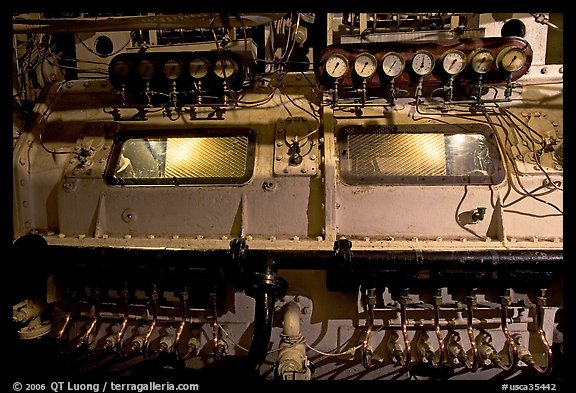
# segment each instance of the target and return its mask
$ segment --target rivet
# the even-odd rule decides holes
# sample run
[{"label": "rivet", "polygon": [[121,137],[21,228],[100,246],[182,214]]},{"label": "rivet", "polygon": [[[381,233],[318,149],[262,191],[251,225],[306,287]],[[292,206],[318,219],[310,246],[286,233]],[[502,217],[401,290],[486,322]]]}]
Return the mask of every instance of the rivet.
[{"label": "rivet", "polygon": [[315,159],[316,161],[316,156],[315,155],[311,155],[310,158],[310,160],[314,161]]},{"label": "rivet", "polygon": [[370,242],[370,237],[364,237],[364,241],[369,242]]},{"label": "rivet", "polygon": [[172,239],[179,239],[179,235],[174,235],[173,234]]},{"label": "rivet", "polygon": [[124,236],[124,239],[130,239],[133,237],[129,234],[128,234]]},{"label": "rivet", "polygon": [[23,201],[22,204],[24,208],[28,207],[28,202],[27,201]]},{"label": "rivet", "polygon": [[67,236],[63,233],[59,233],[58,235],[58,239],[59,237],[61,239],[66,237]]},{"label": "rivet", "polygon": [[277,155],[276,158],[277,161],[281,161],[282,159],[283,158],[279,155]]},{"label": "rivet", "polygon": [[87,236],[84,234],[79,234],[78,237],[78,239],[83,239]]},{"label": "rivet", "polygon": [[150,234],[149,236],[148,234],[148,239],[153,239],[156,237],[152,234]]},{"label": "rivet", "polygon": [[102,237],[104,239],[108,239],[109,235],[107,234],[103,234]]},{"label": "rivet", "polygon": [[288,168],[286,168],[282,171],[285,173],[288,173],[289,172]]},{"label": "rivet", "polygon": [[276,145],[279,147],[283,145],[283,142],[282,141],[278,141]]},{"label": "rivet", "polygon": [[204,239],[204,236],[202,235],[198,235],[197,234],[196,239],[200,240]]},{"label": "rivet", "polygon": [[252,235],[248,235],[246,238],[246,240],[250,241],[253,240],[253,236]]},{"label": "rivet", "polygon": [[294,236],[293,239],[295,241],[299,241],[300,240],[299,236]]},{"label": "rivet", "polygon": [[276,237],[274,236],[270,236],[269,239],[271,241],[275,241],[276,239]]},{"label": "rivet", "polygon": [[228,240],[228,236],[224,235],[221,237],[221,240]]},{"label": "rivet", "polygon": [[317,236],[316,239],[318,241],[322,241],[323,239],[323,237],[321,236]]}]

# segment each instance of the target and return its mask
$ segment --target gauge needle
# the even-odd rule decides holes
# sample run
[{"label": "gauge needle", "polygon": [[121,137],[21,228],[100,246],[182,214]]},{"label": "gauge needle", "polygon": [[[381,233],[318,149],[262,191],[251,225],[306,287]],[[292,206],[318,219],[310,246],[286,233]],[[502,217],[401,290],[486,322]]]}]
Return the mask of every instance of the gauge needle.
[{"label": "gauge needle", "polygon": [[449,68],[450,70],[453,66],[457,61],[457,59],[454,59],[451,64]]},{"label": "gauge needle", "polygon": [[393,68],[395,65],[397,61],[395,59],[391,66],[389,70],[389,73],[392,73]]},{"label": "gauge needle", "polygon": [[367,63],[366,61],[361,71],[362,73],[368,64],[368,61]]},{"label": "gauge needle", "polygon": [[335,72],[339,65],[339,62],[337,62],[333,70],[333,72]]},{"label": "gauge needle", "polygon": [[517,56],[514,56],[512,60],[510,62],[509,67],[512,65],[517,58]]}]

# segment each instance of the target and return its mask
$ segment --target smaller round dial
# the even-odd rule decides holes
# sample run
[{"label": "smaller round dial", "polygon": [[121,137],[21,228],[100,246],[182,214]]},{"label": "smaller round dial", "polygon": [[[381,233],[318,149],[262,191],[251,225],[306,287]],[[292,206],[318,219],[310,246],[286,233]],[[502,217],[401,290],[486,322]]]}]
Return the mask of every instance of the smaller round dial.
[{"label": "smaller round dial", "polygon": [[204,77],[208,74],[209,70],[209,62],[204,58],[194,58],[189,64],[189,72],[190,76],[196,79],[200,79]]},{"label": "smaller round dial", "polygon": [[152,79],[155,73],[155,63],[150,60],[145,60],[147,59],[140,61],[137,68],[137,72],[140,77],[144,80],[148,80]]},{"label": "smaller round dial", "polygon": [[527,60],[527,56],[525,52],[522,48],[516,47],[507,47],[500,51],[497,57],[496,62],[497,67],[504,70],[508,72],[514,72],[520,70],[525,64]]},{"label": "smaller round dial", "polygon": [[429,75],[432,71],[434,67],[434,56],[429,52],[424,50],[420,50],[415,52],[411,59],[411,68],[414,73],[419,76],[424,76]]},{"label": "smaller round dial", "polygon": [[449,75],[456,75],[463,71],[466,65],[466,56],[463,52],[458,50],[453,49],[447,51],[442,55],[441,60],[442,69]]},{"label": "smaller round dial", "polygon": [[493,53],[489,49],[483,48],[479,48],[472,52],[470,56],[469,64],[473,71],[477,73],[482,74],[486,73],[491,70],[492,66],[494,62],[494,57]]},{"label": "smaller round dial", "polygon": [[337,53],[331,55],[326,61],[325,66],[325,70],[328,75],[333,78],[338,79],[344,76],[348,70],[348,66],[349,67],[347,58],[342,54]]},{"label": "smaller round dial", "polygon": [[123,60],[119,60],[113,63],[111,67],[111,72],[113,76],[120,78],[126,78],[130,76],[132,65],[128,62]]},{"label": "smaller round dial", "polygon": [[368,53],[361,53],[355,58],[354,63],[354,70],[356,74],[362,78],[367,78],[371,76],[376,72],[377,66],[377,60],[372,54]]},{"label": "smaller round dial", "polygon": [[381,64],[381,68],[385,75],[391,78],[394,78],[400,75],[404,70],[405,66],[405,62],[403,56],[396,52],[388,52],[383,58]]},{"label": "smaller round dial", "polygon": [[218,77],[223,79],[228,78],[236,74],[238,69],[236,63],[232,58],[225,57],[217,60],[214,64],[214,72]]},{"label": "smaller round dial", "polygon": [[164,64],[164,74],[167,79],[174,80],[178,78],[181,75],[182,71],[182,65],[180,61],[176,59],[168,59]]}]

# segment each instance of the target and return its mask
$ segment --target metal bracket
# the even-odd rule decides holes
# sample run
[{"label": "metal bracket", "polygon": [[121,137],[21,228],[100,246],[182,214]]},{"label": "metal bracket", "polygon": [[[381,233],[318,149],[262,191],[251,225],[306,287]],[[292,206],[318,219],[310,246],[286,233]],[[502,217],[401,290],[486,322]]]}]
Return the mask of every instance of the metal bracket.
[{"label": "metal bracket", "polygon": [[313,131],[318,127],[317,122],[305,119],[301,117],[290,117],[286,119],[279,120],[276,125],[274,152],[274,176],[313,176],[317,174],[321,158],[319,153],[318,142],[318,133]]}]

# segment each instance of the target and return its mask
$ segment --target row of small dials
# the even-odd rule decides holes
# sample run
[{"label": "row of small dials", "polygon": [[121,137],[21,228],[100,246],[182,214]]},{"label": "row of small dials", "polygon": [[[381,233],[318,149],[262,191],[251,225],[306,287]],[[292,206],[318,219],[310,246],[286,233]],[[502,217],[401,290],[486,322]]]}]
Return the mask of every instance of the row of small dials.
[{"label": "row of small dials", "polygon": [[211,61],[203,57],[197,57],[185,62],[177,58],[170,58],[161,60],[149,59],[145,59],[138,60],[136,64],[130,60],[124,59],[119,59],[111,63],[109,72],[111,77],[117,79],[127,79],[136,76],[145,81],[153,79],[161,72],[164,77],[169,80],[177,80],[186,73],[191,77],[199,80],[206,77],[211,72],[221,79],[232,77],[238,73],[238,64],[236,60],[230,57],[224,57]]},{"label": "row of small dials", "polygon": [[[525,65],[527,58],[525,51],[519,47],[511,46],[502,49],[496,57],[491,50],[486,48],[478,48],[468,55],[459,50],[451,49],[443,53],[439,60],[439,64],[444,72],[450,76],[458,75],[469,66],[472,71],[478,74],[483,74],[490,71],[495,62],[497,69],[511,73],[519,70]],[[396,78],[405,70],[406,63],[402,54],[395,52],[387,52],[379,63],[375,56],[367,51],[357,55],[353,61],[352,69],[359,78],[369,78],[378,71],[378,67],[387,77]],[[418,76],[423,77],[431,74],[436,64],[436,60],[433,54],[426,50],[418,50],[411,57],[409,61],[409,70]],[[334,79],[339,79],[345,76],[350,68],[349,60],[343,53],[334,53],[326,59],[324,70],[327,75]]]}]

